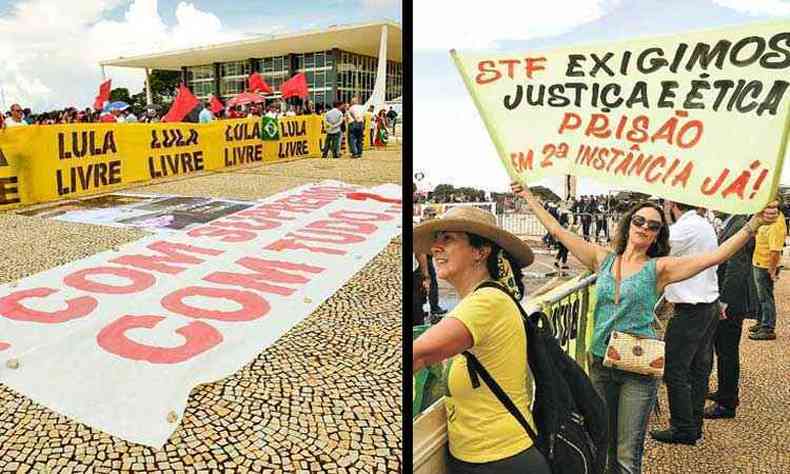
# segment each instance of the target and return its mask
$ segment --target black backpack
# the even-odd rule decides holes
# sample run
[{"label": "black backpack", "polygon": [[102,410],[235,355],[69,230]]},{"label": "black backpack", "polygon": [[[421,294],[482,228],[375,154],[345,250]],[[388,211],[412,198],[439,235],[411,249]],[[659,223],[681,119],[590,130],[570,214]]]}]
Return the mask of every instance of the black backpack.
[{"label": "black backpack", "polygon": [[495,287],[510,296],[521,312],[527,338],[527,359],[535,381],[535,399],[532,412],[538,433],[534,431],[512,401],[482,365],[476,357],[467,351],[463,353],[466,358],[470,377],[474,388],[480,385],[478,376],[487,384],[497,398],[519,422],[547,460],[553,474],[570,474],[581,473],[594,474],[604,472],[608,445],[608,416],[605,403],[595,390],[587,375],[574,359],[564,352],[551,332],[548,317],[540,311],[528,316],[517,300],[499,284],[492,282],[485,282],[477,288]]}]

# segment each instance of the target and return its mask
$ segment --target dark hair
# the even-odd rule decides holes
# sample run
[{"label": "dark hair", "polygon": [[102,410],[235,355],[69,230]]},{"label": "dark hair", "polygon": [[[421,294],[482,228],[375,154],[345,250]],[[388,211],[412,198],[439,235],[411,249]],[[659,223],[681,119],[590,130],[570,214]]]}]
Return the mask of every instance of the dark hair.
[{"label": "dark hair", "polygon": [[700,206],[696,206],[684,203],[679,202],[675,202],[675,205],[684,213],[688,211],[697,209]]},{"label": "dark hair", "polygon": [[[500,277],[499,272],[497,255],[501,247],[495,243],[483,237],[471,233],[467,233],[469,240],[471,246],[478,249],[484,246],[489,246],[491,250],[486,262],[487,269],[490,275],[497,281]],[[513,272],[515,281],[521,295],[525,297],[525,292],[521,267],[514,258],[505,250],[504,255],[510,264]]]},{"label": "dark hair", "polygon": [[662,225],[658,232],[656,239],[647,250],[648,257],[662,257],[668,255],[670,250],[669,239],[669,230],[665,215],[662,209],[655,203],[648,201],[641,201],[632,207],[626,212],[618,223],[614,241],[614,249],[617,255],[622,255],[627,245],[629,236],[629,229],[632,217],[641,209],[648,207],[656,210],[659,214],[661,219]]}]

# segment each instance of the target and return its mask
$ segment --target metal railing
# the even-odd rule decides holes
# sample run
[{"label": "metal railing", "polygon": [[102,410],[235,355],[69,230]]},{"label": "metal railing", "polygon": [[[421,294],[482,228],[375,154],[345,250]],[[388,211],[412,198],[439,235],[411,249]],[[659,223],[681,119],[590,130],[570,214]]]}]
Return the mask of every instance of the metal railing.
[{"label": "metal railing", "polygon": [[[542,237],[547,233],[547,229],[543,226],[534,214],[528,214],[514,213],[512,214],[500,214],[496,216],[498,226],[516,235]],[[582,213],[578,213],[574,223],[573,215],[570,216],[570,221],[566,227],[580,235],[583,235],[582,216],[590,216],[589,233],[590,237],[596,237],[597,226],[596,219],[598,215]],[[606,214],[608,235],[612,236],[619,218],[619,214]],[[602,236],[606,232],[602,231],[597,235]]]}]

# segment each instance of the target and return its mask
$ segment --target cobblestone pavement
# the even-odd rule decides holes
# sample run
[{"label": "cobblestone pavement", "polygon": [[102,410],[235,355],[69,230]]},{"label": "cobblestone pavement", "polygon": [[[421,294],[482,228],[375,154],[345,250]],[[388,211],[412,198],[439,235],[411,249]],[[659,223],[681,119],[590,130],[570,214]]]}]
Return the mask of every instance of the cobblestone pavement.
[{"label": "cobblestone pavement", "polygon": [[[183,422],[161,451],[136,445],[75,422],[31,401],[0,384],[0,472],[156,472],[167,473],[208,472],[309,472],[349,473],[400,472],[402,460],[402,312],[401,239],[395,239],[333,296],[249,364],[228,378],[196,387],[190,395]],[[304,183],[333,178],[366,185],[400,181],[400,149],[366,153],[361,160],[340,159],[330,163],[316,159],[216,173],[159,184],[135,187],[133,191],[246,199],[261,198]],[[7,242],[0,264],[0,282],[8,282],[141,238],[145,232],[47,220],[10,214],[0,215]]]}]

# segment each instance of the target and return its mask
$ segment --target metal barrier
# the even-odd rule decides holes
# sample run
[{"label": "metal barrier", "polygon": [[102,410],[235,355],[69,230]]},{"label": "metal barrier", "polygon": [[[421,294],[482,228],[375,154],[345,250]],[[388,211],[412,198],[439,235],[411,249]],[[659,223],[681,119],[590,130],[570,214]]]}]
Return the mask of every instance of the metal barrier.
[{"label": "metal barrier", "polygon": [[[534,214],[527,214],[516,213],[512,214],[500,214],[496,216],[498,226],[514,234],[522,236],[534,236],[541,237],[545,235],[547,231]],[[569,215],[570,219],[567,228],[580,235],[583,234],[582,216],[590,216],[589,235],[595,238],[597,229],[596,220],[597,214],[578,213]],[[614,233],[615,227],[619,219],[619,214],[606,214],[608,234],[611,237]],[[603,230],[599,235],[606,234]]]}]

